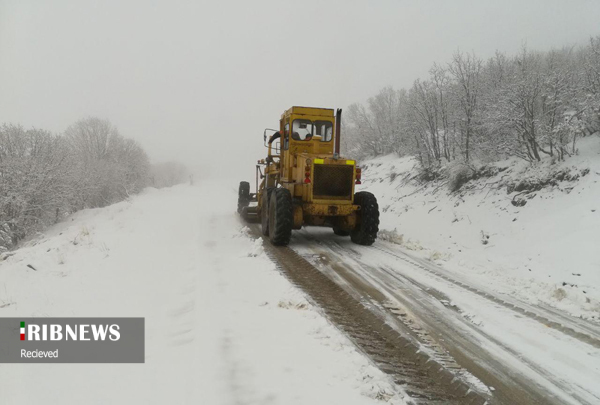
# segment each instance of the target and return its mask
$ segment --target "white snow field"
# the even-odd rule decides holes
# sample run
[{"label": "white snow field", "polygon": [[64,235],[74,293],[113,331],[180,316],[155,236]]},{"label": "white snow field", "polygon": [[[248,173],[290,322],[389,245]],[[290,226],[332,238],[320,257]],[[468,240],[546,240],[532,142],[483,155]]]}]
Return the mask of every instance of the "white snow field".
[{"label": "white snow field", "polygon": [[[0,317],[55,316],[142,316],[146,318],[146,364],[0,364],[0,404],[55,402],[68,403],[337,404],[409,403],[406,394],[378,369],[306,299],[304,293],[289,283],[265,254],[261,245],[235,213],[236,183],[201,182],[197,187],[183,185],[167,189],[150,189],[124,202],[100,209],[82,211],[26,243],[20,250],[0,255]],[[418,185],[405,180],[415,175],[413,159],[385,156],[365,162],[362,189],[375,193],[381,209],[380,239],[373,247],[360,247],[326,229],[308,228],[294,233],[290,246],[350,291],[352,287],[343,274],[382,294],[384,302],[361,297],[371,307],[403,312],[398,319],[445,338],[443,330],[461,337],[455,349],[484,363],[477,365],[502,381],[508,373],[546,393],[557,403],[596,403],[600,397],[600,256],[596,246],[600,238],[600,137],[590,137],[579,141],[579,154],[561,163],[543,162],[533,167],[515,160],[495,164],[503,171],[467,183],[462,192],[450,193],[444,183]],[[580,175],[575,181],[559,180],[552,186],[524,195],[525,206],[511,205],[515,192],[507,193],[507,185],[527,179],[542,179],[563,168]],[[435,339],[421,348],[435,357],[440,345]],[[327,267],[330,262],[345,270],[338,274]],[[483,383],[467,373],[463,376],[476,385]]]},{"label": "white snow field", "polygon": [[[574,316],[600,324],[600,253],[597,246],[600,241],[600,136],[591,136],[578,141],[579,154],[552,165],[549,158],[533,167],[526,162],[518,159],[497,163],[496,167],[507,168],[494,176],[472,181],[457,193],[450,193],[446,185],[437,183],[421,186],[405,180],[415,174],[416,161],[411,158],[400,158],[390,155],[366,161],[361,189],[369,190],[377,196],[381,213],[380,238],[397,243],[417,256],[438,264],[446,271],[469,279],[469,282],[508,296],[515,296],[530,303],[554,307]],[[567,168],[574,174],[585,174],[575,181],[558,181],[557,185],[530,193],[524,206],[512,206],[511,201],[517,192],[507,193],[507,187],[498,185],[530,179],[538,179]]]},{"label": "white snow field", "polygon": [[253,240],[234,212],[237,195],[233,187],[215,183],[203,183],[195,187],[182,185],[169,189],[149,189],[128,201],[100,209],[82,211],[36,238],[0,262],[0,317],[65,317],[140,316],[146,319],[146,364],[0,364],[0,404],[59,403],[69,404],[108,403],[181,404],[403,404],[405,396],[380,370],[375,367],[286,280],[264,254],[260,240]]},{"label": "white snow field", "polygon": [[[416,175],[414,159],[386,156],[364,162],[363,183],[358,189],[373,192],[378,199],[380,211],[380,239],[371,247],[355,246],[347,238],[334,236],[330,229],[308,228],[295,233],[290,246],[346,288],[374,308],[393,308],[399,315],[390,325],[401,323],[419,333],[423,330],[435,338],[433,343],[424,341],[423,349],[432,352],[445,344],[456,352],[467,353],[484,369],[504,382],[508,376],[548,395],[552,403],[597,404],[600,398],[600,262],[597,244],[600,240],[600,137],[594,136],[580,140],[578,155],[560,163],[542,162],[532,167],[524,161],[503,161],[497,166],[507,168],[493,176],[471,181],[459,193],[450,193],[444,182],[417,184],[406,180]],[[565,169],[580,176],[574,181],[560,180],[553,186],[529,193],[525,205],[517,207],[510,203],[517,192],[507,193],[507,184],[529,179],[533,182]],[[443,343],[458,335],[467,342]],[[373,290],[383,293],[383,299],[367,292]]]}]

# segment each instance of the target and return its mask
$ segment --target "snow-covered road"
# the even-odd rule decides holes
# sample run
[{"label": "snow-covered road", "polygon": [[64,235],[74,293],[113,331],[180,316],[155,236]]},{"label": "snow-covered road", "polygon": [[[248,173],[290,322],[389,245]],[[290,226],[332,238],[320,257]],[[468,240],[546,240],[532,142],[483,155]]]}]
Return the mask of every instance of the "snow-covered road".
[{"label": "snow-covered road", "polygon": [[[405,403],[408,396],[369,360],[306,297],[283,276],[265,254],[261,239],[234,214],[235,190],[216,183],[202,183],[196,187],[182,186],[160,190],[149,189],[128,201],[100,209],[82,211],[33,240],[0,262],[0,317],[55,316],[141,316],[146,318],[146,364],[0,364],[0,404],[51,402],[74,403],[345,404]],[[403,247],[380,239],[373,247],[358,246],[326,229],[308,228],[294,233],[290,247],[350,293],[404,336],[410,337],[423,352],[445,366],[473,388],[503,403],[599,403],[600,395],[600,326],[568,316],[557,310],[494,291],[459,272],[449,271],[437,262],[426,260]]]},{"label": "snow-covered road", "polygon": [[600,402],[600,387],[596,384],[600,379],[600,327],[596,324],[574,318],[549,308],[530,304],[512,296],[495,293],[459,274],[449,272],[438,264],[415,256],[400,246],[380,240],[372,248],[353,245],[348,238],[336,236],[329,229],[309,228],[293,234],[291,247],[345,288],[401,332],[409,332],[432,357],[444,362],[457,362],[463,367],[456,373],[476,387],[483,382],[502,403],[551,403],[594,404]]},{"label": "snow-covered road", "polygon": [[128,201],[100,209],[82,211],[42,235],[0,263],[0,317],[50,316],[61,317],[141,316],[146,318],[146,364],[0,364],[0,404],[46,403],[105,403],[298,404],[374,404],[384,400],[392,404],[402,404],[404,396],[388,377],[375,367],[305,299],[305,295],[282,277],[265,255],[260,240],[255,241],[234,213],[236,191],[217,184],[203,183],[196,187],[184,186],[160,190],[150,189]]}]

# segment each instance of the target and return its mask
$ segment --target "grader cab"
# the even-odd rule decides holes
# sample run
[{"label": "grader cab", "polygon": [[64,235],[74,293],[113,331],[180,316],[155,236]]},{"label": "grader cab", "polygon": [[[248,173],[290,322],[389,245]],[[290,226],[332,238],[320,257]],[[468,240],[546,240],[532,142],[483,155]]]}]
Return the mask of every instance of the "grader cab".
[{"label": "grader cab", "polygon": [[247,219],[255,218],[260,220],[263,234],[275,245],[288,245],[293,229],[300,229],[304,226],[320,226],[331,227],[336,235],[349,236],[353,242],[362,245],[372,245],[377,237],[379,221],[379,213],[377,201],[374,195],[366,191],[354,192],[354,186],[361,183],[361,170],[353,160],[340,157],[341,108],[334,114],[334,109],[300,107],[292,107],[282,114],[278,130],[266,128],[263,141],[268,150],[267,157],[258,161],[256,168],[256,193],[250,193],[250,183],[244,181],[239,184],[238,212]]}]

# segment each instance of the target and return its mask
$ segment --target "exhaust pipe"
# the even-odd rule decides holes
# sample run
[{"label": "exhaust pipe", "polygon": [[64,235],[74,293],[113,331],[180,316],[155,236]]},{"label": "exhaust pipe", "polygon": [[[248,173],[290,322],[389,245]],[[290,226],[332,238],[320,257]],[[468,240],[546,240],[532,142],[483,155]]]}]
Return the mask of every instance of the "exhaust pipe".
[{"label": "exhaust pipe", "polygon": [[336,124],[335,131],[334,156],[334,158],[338,158],[340,154],[340,150],[341,130],[341,120],[342,108],[338,109],[337,108],[335,126]]}]

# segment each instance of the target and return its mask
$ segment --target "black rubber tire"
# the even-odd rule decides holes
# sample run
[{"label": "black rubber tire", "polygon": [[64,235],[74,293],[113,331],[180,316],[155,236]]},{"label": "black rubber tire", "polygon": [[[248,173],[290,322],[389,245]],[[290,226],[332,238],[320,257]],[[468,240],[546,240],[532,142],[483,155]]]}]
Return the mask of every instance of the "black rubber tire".
[{"label": "black rubber tire", "polygon": [[241,214],[243,210],[243,208],[249,206],[250,200],[250,186],[249,182],[243,181],[239,183],[238,196],[238,205],[237,212]]},{"label": "black rubber tire", "polygon": [[274,245],[283,246],[288,245],[291,238],[293,223],[293,212],[292,197],[290,191],[284,188],[277,188],[273,190],[269,203],[269,236],[270,240]]},{"label": "black rubber tire", "polygon": [[334,234],[340,236],[349,236],[350,234],[350,232],[342,230],[336,227],[334,227],[333,230]]},{"label": "black rubber tire", "polygon": [[260,212],[261,218],[261,231],[264,236],[269,236],[269,228],[268,224],[269,218],[269,201],[273,188],[269,188],[262,192],[261,214]]},{"label": "black rubber tire", "polygon": [[379,211],[376,197],[371,193],[363,191],[355,193],[354,198],[354,204],[359,205],[360,209],[357,213],[357,223],[355,228],[350,234],[352,242],[360,245],[371,246],[377,238],[379,222]]}]

